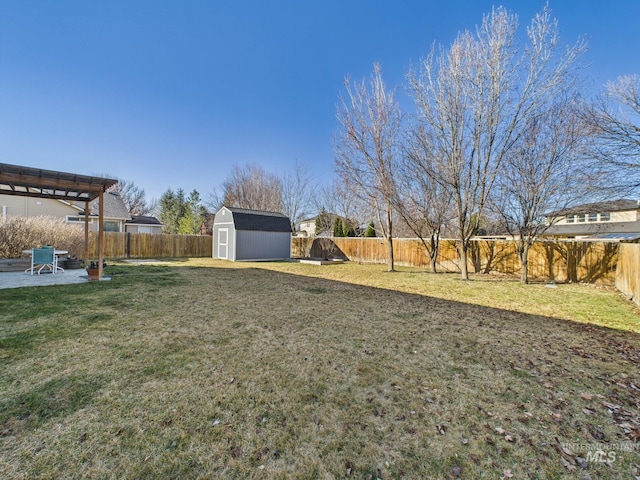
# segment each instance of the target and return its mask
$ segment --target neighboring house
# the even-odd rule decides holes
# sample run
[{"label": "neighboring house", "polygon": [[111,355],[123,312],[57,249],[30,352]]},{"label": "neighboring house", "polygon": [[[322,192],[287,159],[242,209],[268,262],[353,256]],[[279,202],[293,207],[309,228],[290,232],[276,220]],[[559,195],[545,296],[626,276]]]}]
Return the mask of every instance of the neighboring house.
[{"label": "neighboring house", "polygon": [[213,228],[213,258],[223,259],[235,261],[242,260],[277,260],[290,258],[291,244],[291,224],[289,218],[281,213],[260,211],[224,206],[216,213]]},{"label": "neighboring house", "polygon": [[[310,237],[329,237],[333,236],[333,227],[335,219],[339,217],[338,214],[325,212],[324,214],[320,214],[314,217],[306,219],[301,221],[300,226],[296,234],[297,236]],[[317,232],[317,228],[318,220],[322,215],[325,215],[325,227],[319,232]]]},{"label": "neighboring house", "polygon": [[162,234],[163,228],[164,225],[155,217],[151,216],[131,216],[131,220],[125,222],[125,232],[136,233]]},{"label": "neighboring house", "polygon": [[312,218],[306,219],[301,221],[297,234],[304,236],[315,236],[316,230],[316,222],[317,216]]},{"label": "neighboring house", "polygon": [[585,204],[545,214],[546,221],[549,226],[544,236],[597,240],[635,240],[640,239],[640,201],[625,199]]},{"label": "neighboring house", "polygon": [[[0,194],[0,207],[2,214],[1,220],[5,222],[8,217],[23,217],[50,216],[60,218],[69,223],[84,224],[85,206],[85,201],[76,202],[54,199]],[[125,222],[131,219],[123,200],[117,192],[106,192],[104,196],[104,231],[125,232]],[[98,198],[90,203],[89,222],[89,231],[98,231],[98,210],[99,206]]]},{"label": "neighboring house", "polygon": [[204,215],[204,219],[202,224],[200,228],[200,235],[213,235],[213,226],[215,218],[215,213],[206,212]]}]

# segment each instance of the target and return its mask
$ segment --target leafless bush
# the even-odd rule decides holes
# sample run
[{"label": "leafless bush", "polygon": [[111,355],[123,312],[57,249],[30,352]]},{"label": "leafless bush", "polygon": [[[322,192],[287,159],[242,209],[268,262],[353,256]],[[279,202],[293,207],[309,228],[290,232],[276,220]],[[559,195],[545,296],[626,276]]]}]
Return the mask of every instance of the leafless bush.
[{"label": "leafless bush", "polygon": [[43,245],[52,245],[59,249],[67,250],[70,255],[82,256],[84,249],[84,233],[81,226],[66,223],[61,219],[47,216],[29,217],[10,217],[4,225],[0,225],[0,258],[16,258],[21,256],[23,250]]}]

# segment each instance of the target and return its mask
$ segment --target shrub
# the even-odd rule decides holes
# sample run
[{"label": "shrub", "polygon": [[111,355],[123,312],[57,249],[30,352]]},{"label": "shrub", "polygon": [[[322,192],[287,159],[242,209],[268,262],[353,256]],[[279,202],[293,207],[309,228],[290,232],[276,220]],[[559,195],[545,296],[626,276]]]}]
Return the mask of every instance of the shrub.
[{"label": "shrub", "polygon": [[82,226],[69,224],[58,218],[47,216],[40,216],[36,217],[10,217],[4,225],[0,225],[0,258],[16,258],[21,256],[23,250],[43,245],[52,245],[57,249],[67,250],[70,255],[82,256],[84,249],[84,231]]}]

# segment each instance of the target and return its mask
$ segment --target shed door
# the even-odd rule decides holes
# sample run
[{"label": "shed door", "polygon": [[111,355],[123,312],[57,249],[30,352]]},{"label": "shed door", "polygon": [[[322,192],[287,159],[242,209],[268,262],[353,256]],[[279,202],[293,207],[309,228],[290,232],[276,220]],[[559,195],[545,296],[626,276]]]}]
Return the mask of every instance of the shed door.
[{"label": "shed door", "polygon": [[228,259],[228,228],[218,229],[218,258]]}]

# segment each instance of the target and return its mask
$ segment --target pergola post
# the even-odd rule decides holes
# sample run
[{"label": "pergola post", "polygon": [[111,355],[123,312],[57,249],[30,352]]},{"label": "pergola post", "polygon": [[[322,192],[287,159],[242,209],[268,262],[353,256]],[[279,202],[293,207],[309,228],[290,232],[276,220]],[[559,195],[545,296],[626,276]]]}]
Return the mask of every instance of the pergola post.
[{"label": "pergola post", "polygon": [[85,239],[84,258],[85,268],[89,269],[89,214],[90,202],[86,200],[85,204],[84,217],[84,235]]},{"label": "pergola post", "polygon": [[99,194],[99,221],[98,244],[98,278],[101,279],[103,274],[104,247],[104,192],[101,191]]}]

